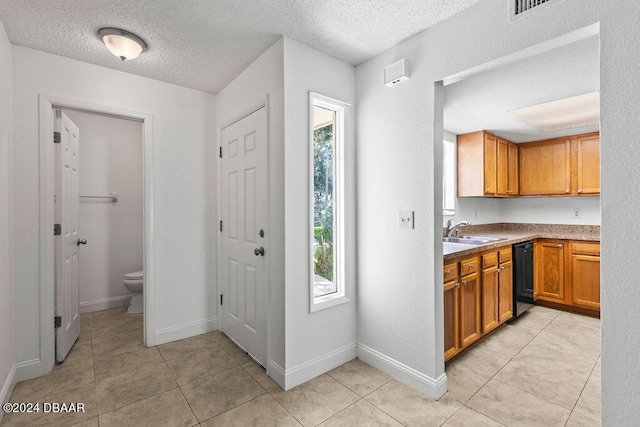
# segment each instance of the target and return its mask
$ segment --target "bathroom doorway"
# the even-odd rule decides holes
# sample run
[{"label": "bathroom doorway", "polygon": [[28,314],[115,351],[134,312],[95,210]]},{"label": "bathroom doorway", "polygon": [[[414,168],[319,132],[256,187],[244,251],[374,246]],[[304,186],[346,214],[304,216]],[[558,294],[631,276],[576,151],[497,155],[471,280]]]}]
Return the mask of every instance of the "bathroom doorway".
[{"label": "bathroom doorway", "polygon": [[[42,230],[53,229],[54,221],[54,211],[53,207],[54,195],[53,181],[54,151],[52,142],[54,108],[62,109],[76,116],[85,115],[94,120],[98,117],[132,123],[138,127],[140,160],[138,166],[140,173],[139,178],[142,197],[139,201],[142,214],[137,226],[141,231],[142,238],[136,243],[142,252],[141,259],[135,268],[145,270],[144,292],[145,296],[144,331],[144,344],[148,346],[154,345],[152,332],[154,323],[151,294],[153,280],[152,231],[153,206],[152,202],[153,172],[153,127],[152,118],[150,114],[41,94],[39,98],[40,182],[40,224]],[[40,307],[40,326],[41,360],[45,367],[53,368],[55,357],[54,335],[51,330],[53,323],[49,317],[54,308],[55,302],[54,296],[55,282],[54,238],[53,233],[40,233],[40,289],[42,297],[42,303]],[[122,285],[122,294],[90,299],[86,299],[85,310],[93,310],[126,304],[125,296],[126,290]],[[114,189],[106,190],[105,194],[90,194],[86,195],[109,195],[113,192],[117,192],[119,201],[128,191],[123,188],[124,192]],[[121,240],[128,228],[124,227],[119,234],[115,234],[110,240]],[[108,256],[124,256],[125,251],[112,251]],[[106,200],[106,204],[111,208],[114,198]],[[115,151],[114,156],[127,154]],[[112,292],[111,288],[105,292]],[[118,280],[122,283],[122,277]]]}]

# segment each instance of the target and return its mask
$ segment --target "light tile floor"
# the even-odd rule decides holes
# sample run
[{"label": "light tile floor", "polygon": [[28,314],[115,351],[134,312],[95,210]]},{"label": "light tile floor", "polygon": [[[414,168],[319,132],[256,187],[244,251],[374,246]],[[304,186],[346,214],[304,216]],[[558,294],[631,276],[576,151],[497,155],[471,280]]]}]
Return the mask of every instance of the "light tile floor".
[{"label": "light tile floor", "polygon": [[142,315],[131,316],[118,309],[81,315],[82,334],[64,363],[57,366],[52,374],[17,384],[11,402],[83,402],[85,413],[6,414],[1,426],[198,426],[448,426],[598,426],[600,415],[600,347],[599,320],[535,306],[515,323],[506,326],[447,366],[449,391],[437,402],[394,380],[380,371],[356,359],[287,392],[282,391],[261,368],[222,334],[214,332],[151,348],[142,347]]}]

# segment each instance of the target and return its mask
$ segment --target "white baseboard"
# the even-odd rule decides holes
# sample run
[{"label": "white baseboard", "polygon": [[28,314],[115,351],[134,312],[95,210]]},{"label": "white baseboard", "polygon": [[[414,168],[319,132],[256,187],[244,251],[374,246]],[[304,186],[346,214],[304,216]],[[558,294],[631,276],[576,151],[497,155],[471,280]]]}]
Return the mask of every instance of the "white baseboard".
[{"label": "white baseboard", "polygon": [[[11,395],[12,394],[16,383],[15,378],[16,370],[15,366],[12,366],[7,377],[4,382],[2,387],[0,390],[0,404],[5,404],[3,403],[9,402]],[[5,411],[0,411],[0,422],[1,422]]]},{"label": "white baseboard", "polygon": [[355,358],[356,356],[356,344],[352,343],[297,366],[290,369],[286,369],[284,373],[284,391],[288,390],[307,381],[327,372]]},{"label": "white baseboard", "polygon": [[368,364],[377,368],[390,375],[401,382],[436,400],[440,399],[447,392],[447,378],[445,372],[436,379],[430,377],[398,361],[362,344],[357,344],[357,357]]},{"label": "white baseboard", "polygon": [[267,364],[266,373],[270,377],[284,390],[285,386],[285,370],[274,361],[270,359]]},{"label": "white baseboard", "polygon": [[218,330],[218,321],[216,316],[211,318],[187,323],[168,328],[157,330],[154,335],[154,345],[158,345],[194,336],[213,331]]},{"label": "white baseboard", "polygon": [[130,294],[120,296],[107,298],[83,302],[80,302],[79,306],[80,313],[86,313],[98,311],[106,310],[119,307],[128,305],[132,296],[131,294]]},{"label": "white baseboard", "polygon": [[15,372],[15,383],[22,381],[33,379],[50,373],[53,369],[53,358],[51,366],[46,366],[41,359],[34,359],[14,364]]}]

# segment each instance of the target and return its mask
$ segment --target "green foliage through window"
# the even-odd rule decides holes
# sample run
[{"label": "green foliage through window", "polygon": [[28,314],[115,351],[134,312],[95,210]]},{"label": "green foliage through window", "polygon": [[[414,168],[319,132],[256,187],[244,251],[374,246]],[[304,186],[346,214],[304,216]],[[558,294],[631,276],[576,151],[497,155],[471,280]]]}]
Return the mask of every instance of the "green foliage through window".
[{"label": "green foliage through window", "polygon": [[313,199],[314,203],[314,273],[330,281],[333,281],[333,241],[334,205],[334,160],[335,156],[334,129],[333,123],[313,130],[314,176]]}]

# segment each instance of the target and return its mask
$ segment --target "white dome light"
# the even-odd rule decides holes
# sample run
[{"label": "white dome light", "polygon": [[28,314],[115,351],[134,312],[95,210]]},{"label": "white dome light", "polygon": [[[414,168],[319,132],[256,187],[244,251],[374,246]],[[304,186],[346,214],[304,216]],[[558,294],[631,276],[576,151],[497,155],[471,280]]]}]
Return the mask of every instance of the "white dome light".
[{"label": "white dome light", "polygon": [[123,61],[133,59],[139,56],[140,53],[147,49],[147,45],[141,38],[134,34],[121,29],[113,28],[103,28],[97,31],[98,36],[102,39],[109,51]]}]

